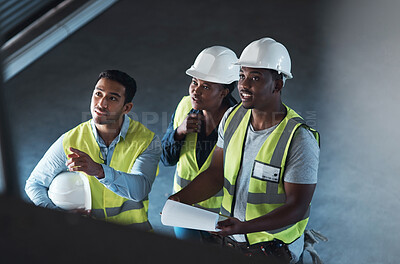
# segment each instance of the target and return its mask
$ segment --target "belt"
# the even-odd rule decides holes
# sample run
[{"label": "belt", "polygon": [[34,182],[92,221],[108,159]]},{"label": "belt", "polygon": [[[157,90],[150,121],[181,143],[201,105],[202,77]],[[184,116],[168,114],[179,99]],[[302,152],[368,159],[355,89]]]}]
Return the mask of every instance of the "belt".
[{"label": "belt", "polygon": [[288,248],[287,244],[279,240],[273,239],[275,240],[263,242],[250,245],[246,242],[238,242],[228,237],[219,237],[219,238],[224,246],[238,250],[248,257],[265,257],[275,261],[279,261],[279,263],[289,263],[292,258],[291,254]]}]

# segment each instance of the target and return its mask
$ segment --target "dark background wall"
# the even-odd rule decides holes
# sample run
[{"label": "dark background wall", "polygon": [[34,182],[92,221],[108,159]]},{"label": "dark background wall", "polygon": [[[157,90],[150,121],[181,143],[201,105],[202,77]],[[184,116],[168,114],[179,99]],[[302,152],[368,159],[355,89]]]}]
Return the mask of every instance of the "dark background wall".
[{"label": "dark background wall", "polygon": [[[398,90],[400,58],[399,3],[394,1],[288,1],[210,1],[153,1],[141,2],[121,0],[100,16],[78,31],[5,84],[5,88],[17,161],[18,176],[22,195],[25,181],[36,164],[51,144],[63,133],[89,117],[90,96],[98,73],[105,69],[116,68],[127,72],[136,78],[139,86],[131,116],[141,121],[162,138],[170,117],[181,97],[186,94],[190,79],[184,72],[203,48],[213,45],[226,45],[239,55],[247,44],[258,38],[269,36],[284,44],[291,54],[294,79],[288,81],[283,92],[283,101],[302,114],[306,121],[320,131],[322,138],[318,185],[312,204],[310,226],[328,236],[329,242],[317,245],[317,249],[326,263],[396,263],[399,257],[400,229],[396,223],[400,221],[398,191],[400,186],[399,169],[397,107],[400,97]],[[172,188],[173,168],[167,168],[160,164],[160,171],[151,193],[150,218],[157,232],[172,235],[171,229],[160,225],[159,213]]]}]

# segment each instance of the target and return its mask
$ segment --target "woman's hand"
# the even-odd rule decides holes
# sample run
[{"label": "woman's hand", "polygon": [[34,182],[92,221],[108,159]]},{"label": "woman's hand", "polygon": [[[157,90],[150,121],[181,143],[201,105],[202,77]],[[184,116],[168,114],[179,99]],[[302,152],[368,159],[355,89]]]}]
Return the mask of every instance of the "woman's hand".
[{"label": "woman's hand", "polygon": [[204,119],[204,116],[200,114],[190,113],[185,119],[179,127],[177,128],[174,136],[175,140],[183,140],[187,134],[192,133],[197,133],[201,131],[202,123]]}]

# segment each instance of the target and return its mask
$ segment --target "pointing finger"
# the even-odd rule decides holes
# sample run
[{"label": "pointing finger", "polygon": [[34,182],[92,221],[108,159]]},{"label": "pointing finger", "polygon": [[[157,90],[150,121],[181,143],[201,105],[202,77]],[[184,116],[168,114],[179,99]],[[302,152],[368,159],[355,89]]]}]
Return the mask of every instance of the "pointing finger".
[{"label": "pointing finger", "polygon": [[67,157],[70,158],[77,158],[80,156],[78,154],[74,153],[70,154],[68,154]]},{"label": "pointing finger", "polygon": [[74,148],[70,147],[69,150],[74,153],[78,154],[80,156],[88,155],[86,153]]}]

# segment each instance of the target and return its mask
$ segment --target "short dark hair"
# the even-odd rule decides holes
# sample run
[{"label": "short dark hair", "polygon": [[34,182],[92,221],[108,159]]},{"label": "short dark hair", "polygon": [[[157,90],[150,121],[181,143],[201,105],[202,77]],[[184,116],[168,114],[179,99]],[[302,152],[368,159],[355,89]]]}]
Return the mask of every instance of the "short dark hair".
[{"label": "short dark hair", "polygon": [[119,83],[125,87],[125,99],[124,104],[131,102],[136,92],[136,81],[130,76],[124,72],[117,70],[105,70],[99,74],[98,78],[96,82],[96,83],[102,78],[110,79]]}]

